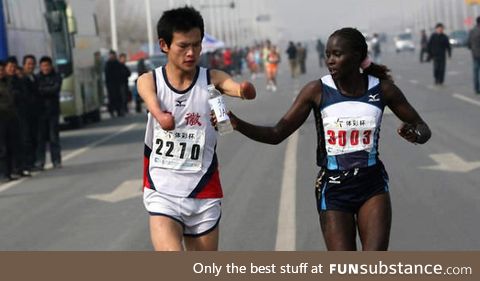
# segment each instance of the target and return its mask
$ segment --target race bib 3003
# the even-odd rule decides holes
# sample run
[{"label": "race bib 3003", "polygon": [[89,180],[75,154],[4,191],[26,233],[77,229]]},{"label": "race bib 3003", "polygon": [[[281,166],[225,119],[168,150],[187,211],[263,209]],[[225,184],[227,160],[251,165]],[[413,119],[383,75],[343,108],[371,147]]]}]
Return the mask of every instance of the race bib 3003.
[{"label": "race bib 3003", "polygon": [[363,150],[370,152],[373,146],[374,139],[374,135],[376,128],[376,119],[372,116],[366,116],[364,117],[328,117],[323,119],[324,130],[325,134],[325,142],[327,154],[332,156],[350,153]]},{"label": "race bib 3003", "polygon": [[203,153],[205,142],[205,133],[203,130],[191,129],[177,129],[173,131],[167,131],[160,129],[155,131],[152,155],[150,166],[155,167],[175,170],[196,172],[201,170],[202,166]]}]

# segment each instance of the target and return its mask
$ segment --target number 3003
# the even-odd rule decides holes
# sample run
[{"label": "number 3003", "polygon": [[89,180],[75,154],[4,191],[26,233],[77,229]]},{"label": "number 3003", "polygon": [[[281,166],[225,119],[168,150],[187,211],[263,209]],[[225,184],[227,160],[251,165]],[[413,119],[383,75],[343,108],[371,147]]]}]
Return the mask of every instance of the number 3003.
[{"label": "number 3003", "polygon": [[352,146],[359,145],[361,140],[363,145],[367,145],[371,143],[371,135],[372,131],[368,130],[361,132],[357,130],[353,130],[348,133],[344,130],[339,130],[337,133],[333,130],[328,130],[327,132],[328,138],[329,136],[328,143],[332,145],[346,146],[348,140]]}]

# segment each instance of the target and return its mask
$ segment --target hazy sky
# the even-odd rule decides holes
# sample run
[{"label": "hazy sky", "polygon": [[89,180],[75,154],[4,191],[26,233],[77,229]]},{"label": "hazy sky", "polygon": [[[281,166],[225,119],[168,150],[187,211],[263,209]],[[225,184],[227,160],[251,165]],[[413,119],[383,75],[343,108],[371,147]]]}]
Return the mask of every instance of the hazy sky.
[{"label": "hazy sky", "polygon": [[385,23],[384,27],[395,25],[402,19],[402,1],[406,7],[409,2],[414,2],[415,0],[338,0],[331,1],[323,0],[298,0],[296,1],[277,1],[279,18],[286,20],[282,24],[285,31],[285,36],[302,39],[297,37],[314,37],[319,36],[326,37],[333,31],[341,27],[351,26],[366,30],[375,28],[370,23],[379,21],[384,18]]},{"label": "hazy sky", "polygon": [[[152,11],[152,21],[156,22],[164,10],[188,4],[192,5],[201,11],[206,21],[206,31],[210,32],[212,18],[225,28],[229,19],[237,17],[238,21],[251,25],[256,14],[267,14],[271,16],[270,28],[263,37],[276,38],[282,41],[289,40],[309,40],[320,37],[324,39],[338,28],[349,26],[358,28],[366,32],[383,32],[396,33],[407,27],[413,27],[413,19],[421,17],[432,28],[437,21],[445,22],[448,32],[450,28],[463,28],[463,17],[477,15],[474,8],[465,6],[464,0],[234,0],[236,8],[231,10],[228,5],[233,0],[150,0]],[[115,0],[117,13],[117,23],[121,40],[129,39],[144,40],[146,31],[145,16],[145,0]],[[96,0],[100,17],[98,18],[101,31],[105,34],[110,33],[109,10],[109,0]],[[257,23],[255,29],[260,29],[269,25],[264,23]],[[270,36],[273,31],[276,36]],[[451,22],[456,22],[455,27]],[[212,10],[212,6],[218,7]]]}]

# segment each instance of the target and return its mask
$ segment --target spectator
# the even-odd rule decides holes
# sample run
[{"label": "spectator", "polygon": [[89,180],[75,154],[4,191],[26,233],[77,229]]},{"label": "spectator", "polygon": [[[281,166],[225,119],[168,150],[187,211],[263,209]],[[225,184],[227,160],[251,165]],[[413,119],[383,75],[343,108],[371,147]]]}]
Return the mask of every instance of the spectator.
[{"label": "spectator", "polygon": [[25,111],[23,116],[19,116],[23,124],[23,133],[22,133],[24,144],[23,148],[25,155],[25,166],[27,171],[34,168],[35,160],[35,155],[38,131],[37,129],[38,125],[38,120],[37,122],[38,114],[37,105],[39,101],[38,82],[34,72],[36,65],[36,59],[34,55],[26,55],[23,59],[23,82],[25,86],[26,94],[26,98]]},{"label": "spectator", "polygon": [[297,44],[297,57],[300,70],[301,75],[306,73],[306,63],[307,51],[306,47],[302,46],[302,45],[299,41]]},{"label": "spectator", "polygon": [[476,22],[477,23],[475,27],[470,31],[468,41],[468,46],[471,51],[473,60],[473,75],[474,89],[476,93],[476,94],[480,94],[480,58],[480,17],[477,17]]},{"label": "spectator", "polygon": [[123,108],[124,113],[128,113],[128,104],[131,99],[131,95],[128,84],[128,78],[130,77],[131,73],[130,69],[126,66],[127,56],[125,53],[123,53],[119,55],[119,61],[122,67],[121,76],[120,94],[121,98],[121,105]]},{"label": "spectator", "polygon": [[118,116],[124,116],[124,109],[122,105],[121,90],[123,75],[123,67],[117,59],[116,51],[111,50],[109,53],[109,58],[105,66],[105,77],[108,96],[108,110],[111,117]]},{"label": "spectator", "polygon": [[444,26],[442,23],[438,23],[435,28],[435,33],[432,34],[429,40],[428,44],[429,60],[433,58],[433,65],[435,85],[443,85],[444,81],[446,66],[446,58],[447,52],[449,57],[451,57],[451,49],[448,36],[444,34]]},{"label": "spectator", "polygon": [[10,89],[10,84],[7,78],[5,70],[5,63],[0,60],[0,182],[2,182],[18,178],[18,175],[13,175],[13,168],[16,167],[16,158],[17,154],[16,135],[18,132],[18,119],[16,114],[13,93]]},{"label": "spectator", "polygon": [[372,54],[373,58],[373,62],[379,64],[380,62],[381,47],[379,37],[377,33],[374,33],[372,38],[371,41]]},{"label": "spectator", "polygon": [[297,58],[297,49],[292,41],[291,42],[290,40],[289,45],[286,51],[290,65],[291,77],[294,78],[297,76],[298,63]]},{"label": "spectator", "polygon": [[318,53],[319,59],[319,65],[322,69],[325,58],[325,47],[321,39],[318,39],[317,42],[316,49]]},{"label": "spectator", "polygon": [[424,56],[426,54],[428,54],[428,39],[425,30],[421,30],[421,37],[420,42],[421,46],[420,55],[420,63],[422,63],[425,61]]},{"label": "spectator", "polygon": [[36,170],[43,170],[45,163],[47,139],[49,144],[51,159],[54,168],[61,168],[61,150],[59,134],[60,96],[62,81],[61,75],[57,74],[53,67],[51,57],[45,56],[40,59],[40,71],[37,77],[38,83],[39,99],[38,132],[36,158],[36,162],[35,166]]},{"label": "spectator", "polygon": [[25,162],[26,157],[24,148],[25,146],[26,115],[28,114],[28,110],[27,106],[28,100],[25,87],[23,80],[19,77],[19,73],[17,59],[14,57],[9,57],[7,61],[5,69],[10,91],[13,96],[14,100],[15,120],[11,120],[15,123],[15,131],[13,135],[14,140],[14,148],[13,152],[15,161],[12,167],[12,177],[23,176],[29,176],[30,172],[26,169]]}]

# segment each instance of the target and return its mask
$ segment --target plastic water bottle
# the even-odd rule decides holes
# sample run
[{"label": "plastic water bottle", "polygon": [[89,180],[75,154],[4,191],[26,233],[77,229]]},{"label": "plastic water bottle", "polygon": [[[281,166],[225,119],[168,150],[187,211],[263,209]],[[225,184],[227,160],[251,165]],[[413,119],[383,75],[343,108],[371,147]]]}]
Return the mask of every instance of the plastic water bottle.
[{"label": "plastic water bottle", "polygon": [[229,117],[227,113],[228,112],[221,93],[217,90],[213,84],[209,84],[207,88],[210,95],[209,99],[209,103],[210,107],[214,112],[217,120],[217,128],[220,135],[224,135],[233,132],[233,128],[230,121]]}]

